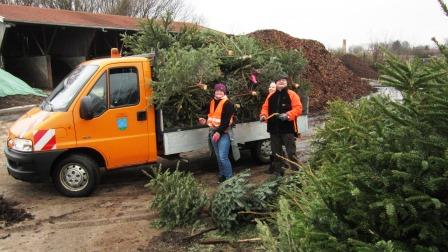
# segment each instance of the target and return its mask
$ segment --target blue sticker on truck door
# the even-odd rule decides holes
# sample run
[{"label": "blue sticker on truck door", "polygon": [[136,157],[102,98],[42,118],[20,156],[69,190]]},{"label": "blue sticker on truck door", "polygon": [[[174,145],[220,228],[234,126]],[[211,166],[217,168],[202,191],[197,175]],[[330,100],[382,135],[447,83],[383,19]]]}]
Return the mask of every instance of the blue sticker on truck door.
[{"label": "blue sticker on truck door", "polygon": [[117,126],[119,130],[123,131],[127,129],[128,127],[128,121],[127,117],[122,117],[124,118],[118,118],[117,121]]}]

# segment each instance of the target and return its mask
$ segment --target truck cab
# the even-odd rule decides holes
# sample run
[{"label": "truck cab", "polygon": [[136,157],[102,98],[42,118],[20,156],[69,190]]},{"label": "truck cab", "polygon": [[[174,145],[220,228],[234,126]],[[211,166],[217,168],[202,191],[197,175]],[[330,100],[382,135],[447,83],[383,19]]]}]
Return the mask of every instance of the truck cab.
[{"label": "truck cab", "polygon": [[155,110],[148,100],[151,95],[151,69],[149,59],[144,57],[112,57],[110,58],[93,60],[81,64],[68,75],[39,107],[34,108],[19,118],[9,130],[7,144],[4,151],[7,158],[7,167],[9,174],[18,179],[28,181],[42,181],[51,178],[60,192],[68,196],[84,196],[92,192],[99,177],[98,167],[104,167],[108,170],[131,166],[156,162],[157,158],[155,119]]}]

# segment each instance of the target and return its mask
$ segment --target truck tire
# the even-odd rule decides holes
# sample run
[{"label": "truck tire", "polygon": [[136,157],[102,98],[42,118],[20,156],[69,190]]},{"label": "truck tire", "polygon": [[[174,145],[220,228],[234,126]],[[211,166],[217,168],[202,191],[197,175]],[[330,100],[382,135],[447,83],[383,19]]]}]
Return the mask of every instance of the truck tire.
[{"label": "truck tire", "polygon": [[70,197],[79,197],[88,196],[95,188],[99,177],[98,166],[94,160],[88,156],[80,154],[73,154],[68,156],[57,163],[52,175],[54,184],[57,190],[64,195]]},{"label": "truck tire", "polygon": [[272,153],[270,143],[270,139],[266,139],[266,140],[257,141],[253,147],[251,149],[251,153],[253,158],[258,162],[262,164],[266,164],[270,163],[270,157]]}]

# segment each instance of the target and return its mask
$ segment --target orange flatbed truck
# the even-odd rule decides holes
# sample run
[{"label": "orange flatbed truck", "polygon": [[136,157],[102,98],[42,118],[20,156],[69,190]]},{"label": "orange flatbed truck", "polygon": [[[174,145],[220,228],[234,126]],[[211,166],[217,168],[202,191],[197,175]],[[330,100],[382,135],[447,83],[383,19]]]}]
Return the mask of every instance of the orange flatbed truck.
[{"label": "orange flatbed truck", "polygon": [[[152,70],[150,58],[140,56],[122,57],[113,54],[110,58],[92,60],[82,63],[63,80],[40,106],[32,109],[18,119],[8,131],[7,145],[4,150],[7,161],[7,172],[16,179],[33,182],[52,180],[58,190],[66,196],[86,196],[93,191],[101,176],[100,167],[107,171],[157,162],[158,156],[171,156],[181,153],[207,148],[208,128],[164,130],[162,111],[156,111],[150,101],[151,93]],[[258,122],[238,123],[234,129],[236,141],[240,147],[251,148],[253,156],[263,162],[269,162],[270,148],[266,125]],[[299,128],[303,133],[308,127],[308,120],[306,114],[298,119]]]}]

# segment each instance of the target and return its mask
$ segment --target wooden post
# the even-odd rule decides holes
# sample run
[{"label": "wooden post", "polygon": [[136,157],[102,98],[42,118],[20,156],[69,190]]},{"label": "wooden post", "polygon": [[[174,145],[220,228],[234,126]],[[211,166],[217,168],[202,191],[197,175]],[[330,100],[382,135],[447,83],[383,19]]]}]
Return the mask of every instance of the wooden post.
[{"label": "wooden post", "polygon": [[346,39],[343,39],[342,48],[343,53],[346,54],[347,52],[347,43]]}]

